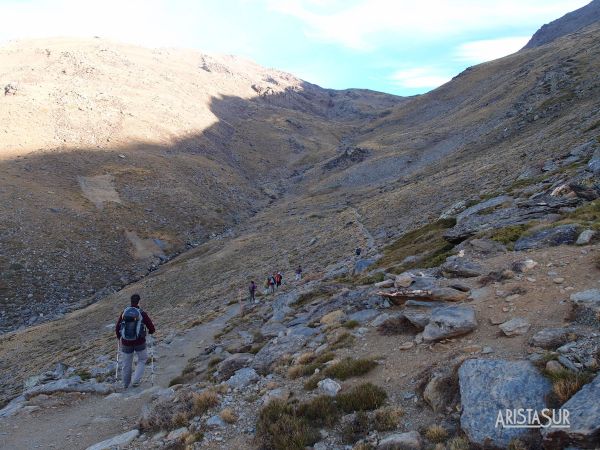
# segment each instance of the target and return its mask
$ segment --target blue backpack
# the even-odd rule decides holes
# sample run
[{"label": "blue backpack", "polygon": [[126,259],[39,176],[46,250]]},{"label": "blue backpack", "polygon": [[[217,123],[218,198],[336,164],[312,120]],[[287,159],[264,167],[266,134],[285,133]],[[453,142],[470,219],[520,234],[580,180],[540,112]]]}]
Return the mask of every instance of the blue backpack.
[{"label": "blue backpack", "polygon": [[121,318],[120,334],[122,339],[131,341],[145,337],[145,327],[143,323],[143,318],[141,309],[130,306],[123,311]]}]

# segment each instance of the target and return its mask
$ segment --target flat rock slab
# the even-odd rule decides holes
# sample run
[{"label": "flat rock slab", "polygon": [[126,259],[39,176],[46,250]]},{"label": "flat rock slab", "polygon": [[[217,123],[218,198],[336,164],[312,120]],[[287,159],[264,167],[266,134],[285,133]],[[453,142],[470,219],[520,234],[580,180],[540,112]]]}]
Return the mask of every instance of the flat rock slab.
[{"label": "flat rock slab", "polygon": [[459,369],[459,382],[462,408],[461,425],[471,442],[481,445],[487,442],[501,448],[506,448],[512,439],[521,436],[530,430],[525,429],[496,427],[499,411],[506,418],[506,410],[513,410],[518,408],[541,410],[546,407],[544,398],[551,392],[551,383],[528,361],[516,361],[471,359],[464,362]]},{"label": "flat rock slab", "polygon": [[518,317],[507,321],[501,324],[500,328],[506,336],[511,337],[521,335],[526,333],[530,329],[530,324],[527,320],[523,318]]},{"label": "flat rock slab", "polygon": [[25,399],[29,399],[37,395],[44,394],[51,394],[59,392],[71,392],[92,393],[102,395],[106,395],[114,391],[114,386],[104,383],[99,383],[94,380],[84,381],[78,376],[68,378],[54,381],[43,385],[39,385],[25,391],[23,395]]},{"label": "flat rock slab", "polygon": [[469,306],[447,306],[449,307],[436,308],[432,311],[430,319],[423,332],[423,340],[430,342],[452,337],[464,335],[476,329],[477,323],[475,316],[475,312],[473,308]]},{"label": "flat rock slab", "polygon": [[423,446],[423,442],[420,434],[416,431],[412,431],[410,432],[393,434],[381,440],[376,450],[420,450]]},{"label": "flat rock slab", "polygon": [[476,277],[483,274],[483,269],[480,265],[466,259],[457,257],[445,262],[441,267],[442,273],[449,278],[459,278]]},{"label": "flat rock slab", "polygon": [[127,445],[139,436],[139,431],[136,429],[130,431],[106,440],[91,446],[85,450],[110,450],[115,448],[119,448]]},{"label": "flat rock slab", "polygon": [[544,439],[544,447],[550,449],[562,449],[568,446],[574,446],[582,448],[598,448],[600,445],[600,375],[597,375],[593,381],[586,385],[560,408],[569,411],[570,428],[564,429],[552,428],[548,428],[542,431]]}]

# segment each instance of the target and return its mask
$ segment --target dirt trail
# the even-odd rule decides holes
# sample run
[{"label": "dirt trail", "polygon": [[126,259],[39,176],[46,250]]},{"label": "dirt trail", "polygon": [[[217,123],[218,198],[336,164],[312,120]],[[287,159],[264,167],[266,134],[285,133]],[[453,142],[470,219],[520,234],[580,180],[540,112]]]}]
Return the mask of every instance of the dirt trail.
[{"label": "dirt trail", "polygon": [[[136,389],[130,389],[122,396],[103,396],[84,394],[74,394],[58,395],[36,401],[34,397],[31,403],[41,408],[31,412],[23,411],[12,417],[0,421],[0,449],[68,448],[73,449],[82,449],[113,436],[135,428],[143,405],[150,399],[154,390],[150,388],[150,370],[147,370],[142,386]],[[188,359],[198,355],[203,348],[212,343],[214,334],[220,330],[228,320],[238,312],[239,306],[235,305],[228,308],[222,315],[211,321],[188,330],[184,335],[175,337],[170,344],[158,344],[156,348],[155,369],[155,385],[162,388],[167,387],[171,379],[180,374],[187,363]]]}]

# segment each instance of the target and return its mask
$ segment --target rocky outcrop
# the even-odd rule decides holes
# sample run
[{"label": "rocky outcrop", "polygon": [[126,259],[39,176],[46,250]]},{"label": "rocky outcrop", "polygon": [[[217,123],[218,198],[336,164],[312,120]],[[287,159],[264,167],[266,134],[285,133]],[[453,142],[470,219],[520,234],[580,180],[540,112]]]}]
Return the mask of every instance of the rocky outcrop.
[{"label": "rocky outcrop", "polygon": [[549,247],[563,245],[570,245],[575,243],[578,237],[578,226],[569,224],[555,227],[539,231],[527,236],[523,236],[516,241],[514,247],[516,251]]},{"label": "rocky outcrop", "polygon": [[543,437],[544,448],[549,449],[562,449],[568,447],[575,447],[588,449],[597,448],[600,443],[600,375],[597,375],[593,381],[586,385],[560,408],[569,411],[569,417],[570,427],[561,429],[557,428],[548,428],[542,431]]},{"label": "rocky outcrop", "polygon": [[428,342],[437,341],[443,339],[464,335],[474,330],[477,326],[474,308],[467,306],[447,306],[449,307],[435,308],[432,312],[430,320],[423,332],[423,339]]},{"label": "rocky outcrop", "polygon": [[247,353],[237,353],[239,354],[234,354],[228,357],[217,365],[217,370],[214,375],[217,381],[223,381],[228,379],[233,376],[234,373],[240,369],[247,367],[251,363],[254,358],[254,355]]},{"label": "rocky outcrop", "polygon": [[519,408],[540,410],[545,408],[545,396],[550,393],[551,387],[550,382],[528,361],[515,361],[472,359],[464,362],[459,370],[459,380],[462,410],[461,421],[461,426],[467,435],[470,441],[479,445],[489,444],[502,448],[506,448],[512,439],[525,434],[527,430],[496,426],[499,413]]},{"label": "rocky outcrop", "polygon": [[45,384],[36,386],[23,392],[24,399],[29,399],[37,395],[44,394],[51,394],[59,392],[72,392],[91,393],[105,395],[114,391],[114,386],[104,383],[99,383],[93,379],[84,382],[79,376],[74,376],[72,377],[58,380]]},{"label": "rocky outcrop", "polygon": [[529,341],[530,345],[553,350],[568,342],[570,335],[574,334],[576,330],[566,327],[561,328],[549,328],[543,329],[534,334]]}]

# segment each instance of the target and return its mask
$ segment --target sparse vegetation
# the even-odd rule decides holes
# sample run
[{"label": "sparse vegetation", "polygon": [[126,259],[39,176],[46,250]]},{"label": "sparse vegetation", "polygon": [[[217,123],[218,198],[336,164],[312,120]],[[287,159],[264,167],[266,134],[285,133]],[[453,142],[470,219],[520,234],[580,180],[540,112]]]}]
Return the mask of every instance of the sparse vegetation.
[{"label": "sparse vegetation", "polygon": [[335,357],[335,354],[331,352],[327,352],[318,356],[311,354],[303,354],[298,360],[298,362],[303,361],[305,362],[294,366],[293,366],[288,369],[288,377],[293,379],[314,374],[316,369],[321,369],[325,363],[331,360]]},{"label": "sparse vegetation", "polygon": [[[397,273],[414,268],[418,266],[423,268],[434,267],[438,265],[445,260],[453,246],[446,241],[443,237],[443,233],[456,224],[455,219],[442,219],[423,226],[405,234],[390,245],[384,249],[384,256],[378,262],[378,267],[385,267],[394,266],[393,271]],[[422,259],[412,263],[400,264],[405,258],[415,255],[425,255]]]},{"label": "sparse vegetation", "polygon": [[516,240],[517,240],[521,237],[526,230],[530,228],[534,224],[530,223],[528,224],[514,225],[494,230],[490,236],[491,239],[501,243],[505,245],[510,248]]},{"label": "sparse vegetation", "polygon": [[351,346],[355,339],[350,333],[344,332],[337,336],[329,346],[330,350],[335,350],[346,347]]},{"label": "sparse vegetation", "polygon": [[448,437],[448,433],[446,429],[439,425],[435,424],[428,427],[425,431],[424,435],[430,442],[435,443],[442,443],[446,441]]},{"label": "sparse vegetation", "polygon": [[273,400],[261,410],[257,421],[256,430],[256,437],[261,447],[270,450],[302,450],[307,446],[314,444],[320,438],[318,430],[310,426],[309,422],[305,418],[298,415],[294,406],[282,400]]},{"label": "sparse vegetation", "polygon": [[339,417],[339,412],[332,397],[322,395],[300,404],[297,409],[297,413],[308,421],[312,425],[320,427],[329,427],[334,425],[337,421]]}]

